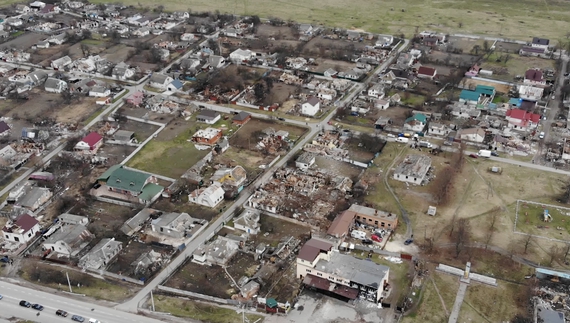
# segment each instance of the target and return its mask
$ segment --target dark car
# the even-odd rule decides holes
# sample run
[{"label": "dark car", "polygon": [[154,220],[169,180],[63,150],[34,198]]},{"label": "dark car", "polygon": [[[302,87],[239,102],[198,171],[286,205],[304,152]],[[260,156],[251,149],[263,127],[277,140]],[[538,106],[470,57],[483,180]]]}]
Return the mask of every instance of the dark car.
[{"label": "dark car", "polygon": [[478,158],[478,155],[476,154],[469,154],[469,157],[474,158]]},{"label": "dark car", "polygon": [[405,245],[409,245],[413,243],[413,239],[407,239],[404,243]]},{"label": "dark car", "polygon": [[27,302],[29,301],[21,300],[19,303],[19,305],[25,307],[29,308],[31,307],[31,303]]},{"label": "dark car", "polygon": [[369,239],[366,239],[362,240],[362,243],[366,245],[374,244],[373,243],[373,241]]},{"label": "dark car", "polygon": [[278,120],[283,121],[285,121],[285,118],[279,117]]},{"label": "dark car", "polygon": [[68,315],[69,314],[65,311],[59,309],[59,310],[56,311],[56,315],[59,316],[67,317]]},{"label": "dark car", "polygon": [[492,151],[491,154],[491,155],[495,157],[499,157],[499,155],[496,151]]},{"label": "dark car", "polygon": [[32,308],[39,311],[41,311],[45,308],[42,305],[38,304],[34,304],[33,303]]},{"label": "dark car", "polygon": [[71,318],[71,320],[78,322],[83,322],[86,320],[81,316],[77,315],[73,315]]}]

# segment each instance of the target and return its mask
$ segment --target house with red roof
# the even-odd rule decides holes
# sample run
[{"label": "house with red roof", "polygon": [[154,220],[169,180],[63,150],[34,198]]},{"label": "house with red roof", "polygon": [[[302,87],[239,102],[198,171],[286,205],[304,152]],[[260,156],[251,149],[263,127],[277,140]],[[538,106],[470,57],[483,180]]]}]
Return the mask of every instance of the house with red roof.
[{"label": "house with red roof", "polygon": [[18,217],[15,221],[8,221],[6,225],[3,227],[2,232],[5,240],[15,242],[26,243],[33,239],[36,234],[40,232],[40,226],[38,221],[33,217],[26,213],[24,213]]},{"label": "house with red roof", "polygon": [[532,113],[521,109],[511,109],[506,112],[506,119],[508,122],[508,127],[515,130],[526,131],[536,128],[541,118],[539,114]]},{"label": "house with red roof", "polygon": [[425,66],[421,66],[418,70],[417,77],[420,78],[433,80],[435,77],[437,73],[437,70],[434,68],[429,67]]},{"label": "house with red roof", "polygon": [[80,141],[76,144],[74,149],[78,151],[88,151],[92,153],[96,153],[96,152],[103,142],[103,138],[102,136],[95,132],[91,132]]}]

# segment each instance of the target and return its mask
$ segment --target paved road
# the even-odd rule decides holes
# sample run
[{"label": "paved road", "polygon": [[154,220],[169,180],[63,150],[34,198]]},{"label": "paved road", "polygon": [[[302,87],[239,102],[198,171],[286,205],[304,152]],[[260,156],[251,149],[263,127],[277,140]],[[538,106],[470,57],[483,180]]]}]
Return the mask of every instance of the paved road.
[{"label": "paved road", "polygon": [[[169,263],[152,281],[148,282],[142,290],[130,300],[117,306],[116,308],[127,311],[136,311],[140,305],[140,303],[146,299],[148,294],[167,279],[187,258],[191,257],[193,253],[208,237],[214,233],[216,229],[220,226],[232,216],[236,208],[244,204],[249,197],[249,194],[242,194],[235,203],[232,204],[224,213],[196,238],[187,245],[183,252]],[[250,185],[250,187],[256,187],[265,183],[271,178],[276,170],[280,168],[291,158],[313,137],[320,131],[320,128],[326,125],[334,115],[334,112],[329,114],[326,118],[318,123],[306,123],[310,130],[308,134],[294,147],[263,175]],[[343,99],[343,103],[350,102],[359,92],[364,85],[358,85],[359,88]],[[377,73],[387,67],[395,57],[393,56],[377,69]],[[400,47],[399,51],[403,50],[408,44],[406,39],[404,46]],[[298,121],[291,120],[287,122],[298,124]],[[224,107],[216,106],[215,109],[224,109]],[[209,108],[214,105],[208,104]]]},{"label": "paved road", "polygon": [[460,282],[460,284],[456,297],[453,307],[452,311],[449,318],[448,323],[456,323],[458,318],[459,313],[461,308],[468,284],[464,283],[465,282]]},{"label": "paved road", "polygon": [[[490,156],[492,157],[486,158],[486,159],[500,162],[519,166],[543,171],[549,172],[566,175],[570,175],[570,171],[563,170],[536,164],[520,161],[512,159]],[[472,154],[477,154],[476,152],[470,151],[465,151],[465,154],[469,155]]]},{"label": "paved road", "polygon": [[[84,317],[86,321],[90,318],[94,318],[106,323],[158,323],[162,321],[155,319],[123,312],[110,308],[90,303],[67,298],[64,293],[57,294],[40,291],[8,283],[4,281],[0,281],[0,288],[3,298],[0,302],[0,317],[7,318],[14,316],[22,319],[45,323],[59,323],[70,320],[71,315],[79,315]],[[19,306],[19,300],[26,300],[32,303],[39,303],[45,307],[40,316],[36,316],[37,311]],[[66,311],[70,314],[67,319],[54,315],[57,309],[61,309]],[[90,311],[93,307],[94,311]]]}]

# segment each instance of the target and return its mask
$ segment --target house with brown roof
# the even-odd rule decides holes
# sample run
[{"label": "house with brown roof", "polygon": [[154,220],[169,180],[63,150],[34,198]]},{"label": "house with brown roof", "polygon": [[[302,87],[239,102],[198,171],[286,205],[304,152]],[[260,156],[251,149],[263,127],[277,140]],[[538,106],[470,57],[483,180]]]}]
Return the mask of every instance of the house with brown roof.
[{"label": "house with brown roof", "polygon": [[27,213],[24,213],[18,217],[15,221],[10,220],[6,224],[2,230],[3,234],[5,240],[15,242],[26,243],[33,239],[40,230],[40,226],[38,221]]},{"label": "house with brown roof", "polygon": [[457,133],[457,137],[462,141],[467,141],[479,143],[483,143],[483,142],[485,138],[485,130],[481,128],[470,128],[466,129],[460,129]]},{"label": "house with brown roof", "polygon": [[429,67],[425,66],[421,66],[418,70],[417,75],[418,78],[427,79],[433,80],[435,77],[437,73],[437,70],[434,68]]},{"label": "house with brown roof", "polygon": [[524,81],[522,81],[526,84],[539,85],[546,85],[546,81],[543,76],[543,72],[539,69],[530,69],[525,72]]},{"label": "house with brown roof", "polygon": [[327,235],[333,236],[333,237],[342,239],[347,236],[354,222],[356,215],[355,211],[346,210],[340,214],[335,218],[327,231]]},{"label": "house with brown roof", "polygon": [[241,111],[233,117],[232,122],[234,124],[243,125],[249,121],[250,119],[251,121],[251,114],[244,111]]},{"label": "house with brown roof", "polygon": [[301,113],[304,115],[311,116],[315,116],[318,112],[320,109],[320,102],[318,98],[314,96],[310,96],[305,102],[301,104]]}]

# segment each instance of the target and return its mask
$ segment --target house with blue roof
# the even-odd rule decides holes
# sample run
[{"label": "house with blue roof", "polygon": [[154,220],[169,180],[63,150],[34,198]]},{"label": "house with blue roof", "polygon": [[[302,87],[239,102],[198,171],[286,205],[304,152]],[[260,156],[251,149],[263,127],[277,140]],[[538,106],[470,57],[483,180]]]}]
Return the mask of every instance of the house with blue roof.
[{"label": "house with blue roof", "polygon": [[417,132],[423,132],[427,125],[427,119],[426,115],[419,113],[417,113],[413,115],[413,116],[406,119],[404,125],[404,129],[407,130]]},{"label": "house with blue roof", "polygon": [[475,91],[467,90],[465,90],[465,89],[461,91],[459,99],[459,102],[475,105],[479,102],[481,95],[481,93]]},{"label": "house with blue roof", "polygon": [[167,87],[167,91],[174,92],[175,92],[182,89],[184,84],[178,79],[174,79]]}]

